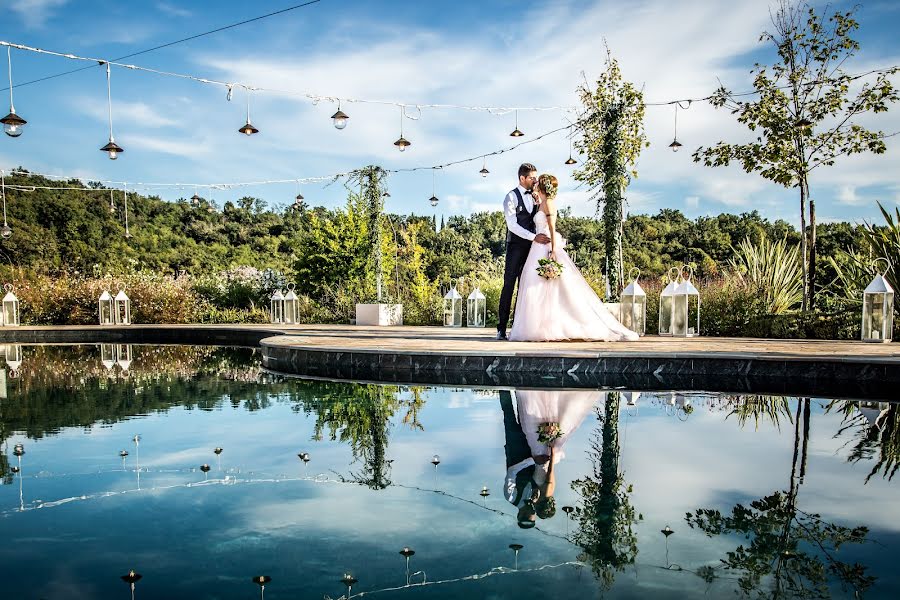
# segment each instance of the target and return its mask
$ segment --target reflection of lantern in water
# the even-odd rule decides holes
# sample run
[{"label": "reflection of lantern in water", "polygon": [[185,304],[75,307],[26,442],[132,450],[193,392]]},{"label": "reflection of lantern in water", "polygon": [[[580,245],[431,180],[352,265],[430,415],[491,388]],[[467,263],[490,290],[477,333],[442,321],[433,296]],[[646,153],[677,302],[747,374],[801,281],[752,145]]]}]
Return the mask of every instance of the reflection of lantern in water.
[{"label": "reflection of lantern in water", "polygon": [[121,456],[122,462],[122,466],[123,472],[125,469],[125,463],[126,459],[129,454],[127,450],[122,449],[119,453],[120,458]]},{"label": "reflection of lantern in water", "polygon": [[19,479],[20,495],[20,511],[24,510],[23,487],[21,468],[22,462],[22,457],[25,453],[24,447],[22,443],[15,444],[13,454],[17,457],[18,461],[18,465],[17,470]]},{"label": "reflection of lantern in water", "polygon": [[415,555],[415,551],[408,547],[404,547],[399,553],[400,555],[404,556],[406,563],[406,584],[409,585],[410,583],[410,566],[409,568],[410,558]]},{"label": "reflection of lantern in water", "polygon": [[490,491],[488,490],[487,486],[483,486],[479,494],[482,498],[483,502],[486,506],[486,498],[490,495]]},{"label": "reflection of lantern in water", "polygon": [[347,591],[346,595],[348,599],[351,595],[352,586],[359,581],[350,573],[346,571],[340,581],[347,587]]},{"label": "reflection of lantern in water", "polygon": [[253,582],[260,586],[261,595],[261,599],[264,598],[264,593],[265,585],[272,580],[270,576],[265,575],[261,575],[253,578]]},{"label": "reflection of lantern in water", "polygon": [[204,473],[205,479],[206,480],[208,480],[208,473],[211,469],[210,465],[204,463],[204,464],[200,466],[200,470]]},{"label": "reflection of lantern in water", "polygon": [[431,463],[433,464],[436,469],[441,462],[441,460],[439,455],[435,454],[432,458]]},{"label": "reflection of lantern in water", "polygon": [[675,532],[667,524],[664,529],[661,530],[661,532],[665,537],[666,566],[668,568],[669,564],[668,547],[668,538]]},{"label": "reflection of lantern in water", "polygon": [[118,344],[116,350],[117,359],[116,363],[122,370],[124,375],[126,374],[132,362],[132,345],[128,344]]},{"label": "reflection of lantern in water", "polygon": [[132,569],[128,574],[121,576],[121,578],[124,582],[128,583],[130,588],[132,599],[134,598],[135,588],[136,582],[142,579],[142,575],[137,573]]},{"label": "reflection of lantern in water", "polygon": [[217,470],[221,471],[221,460],[220,456],[223,451],[223,448],[219,447],[214,448],[214,453],[217,457]]},{"label": "reflection of lantern in water", "polygon": [[112,344],[100,344],[101,363],[106,367],[107,371],[111,371],[117,361],[116,345]]},{"label": "reflection of lantern in water", "polygon": [[17,375],[23,361],[23,355],[22,346],[19,344],[5,344],[3,348],[6,364],[10,369],[10,377],[15,378]]},{"label": "reflection of lantern in water", "polygon": [[515,559],[515,569],[518,570],[518,555],[519,551],[523,549],[523,545],[517,543],[513,543],[508,546],[514,551]]},{"label": "reflection of lantern in water", "polygon": [[568,536],[569,526],[569,522],[571,517],[571,513],[574,512],[574,508],[571,506],[562,506],[562,510],[566,515],[566,536]]}]

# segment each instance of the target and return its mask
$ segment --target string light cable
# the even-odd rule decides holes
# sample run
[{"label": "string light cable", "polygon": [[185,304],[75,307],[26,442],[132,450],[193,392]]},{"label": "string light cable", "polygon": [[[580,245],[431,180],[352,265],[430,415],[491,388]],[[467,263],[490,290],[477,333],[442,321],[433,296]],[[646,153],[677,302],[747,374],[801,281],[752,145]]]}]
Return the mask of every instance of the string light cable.
[{"label": "string light cable", "polygon": [[[509,106],[467,105],[440,103],[421,103],[374,99],[342,97],[334,95],[321,95],[308,92],[264,87],[242,82],[229,82],[211,78],[157,69],[101,58],[80,56],[72,53],[64,53],[7,41],[0,40],[0,45],[34,53],[100,64],[107,64],[122,68],[164,76],[189,80],[208,85],[222,86],[226,91],[228,97],[236,86],[246,90],[301,97],[310,100],[314,105],[324,101],[335,103],[352,103],[391,106],[404,108],[429,109],[453,109],[486,112],[497,115],[503,115],[517,111],[537,111],[541,112],[556,111],[568,112],[574,110],[575,106]],[[404,115],[416,121],[417,117]]]},{"label": "string light cable", "polygon": [[[304,3],[295,5],[276,11],[208,31],[132,53],[113,59],[114,61],[123,60],[192,40],[247,24],[315,4],[321,2],[321,0],[312,0]],[[37,83],[75,73],[92,68],[92,66],[87,66],[44,77],[19,84],[20,87]],[[0,91],[6,91],[5,88]]]}]

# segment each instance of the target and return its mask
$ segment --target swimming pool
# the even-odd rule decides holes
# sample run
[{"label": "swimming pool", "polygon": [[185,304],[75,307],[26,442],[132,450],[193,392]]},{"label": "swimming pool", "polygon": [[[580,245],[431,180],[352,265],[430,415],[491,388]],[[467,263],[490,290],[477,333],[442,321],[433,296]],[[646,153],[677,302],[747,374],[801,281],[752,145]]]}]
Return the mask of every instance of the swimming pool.
[{"label": "swimming pool", "polygon": [[[900,585],[893,562],[900,548],[900,513],[893,481],[900,445],[898,404],[668,391],[398,386],[284,378],[261,370],[259,352],[245,348],[121,345],[4,347],[9,364],[0,383],[0,569],[9,598],[122,598],[131,593],[128,573],[136,571],[135,598],[336,597],[349,594],[389,598],[524,597],[671,597],[770,596],[777,587],[785,596],[848,597],[857,589],[872,598],[897,597]],[[540,423],[559,423],[562,435],[548,461],[536,434]],[[263,590],[254,578],[270,577]]]}]

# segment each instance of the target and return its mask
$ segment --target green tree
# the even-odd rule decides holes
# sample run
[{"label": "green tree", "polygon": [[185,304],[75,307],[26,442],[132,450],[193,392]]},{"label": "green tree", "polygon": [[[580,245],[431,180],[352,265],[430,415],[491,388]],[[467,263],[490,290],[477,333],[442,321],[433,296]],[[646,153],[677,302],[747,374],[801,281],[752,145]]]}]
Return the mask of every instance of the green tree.
[{"label": "green tree", "polygon": [[617,571],[621,571],[626,565],[634,563],[637,553],[637,536],[632,526],[637,522],[635,511],[630,502],[631,486],[625,486],[623,475],[619,471],[620,448],[618,430],[619,411],[621,396],[619,392],[609,392],[602,410],[596,409],[599,429],[592,437],[589,455],[593,468],[592,473],[571,483],[572,487],[581,497],[581,502],[574,512],[578,522],[578,530],[574,533],[573,540],[584,551],[579,558],[589,564],[598,580],[606,587],[612,586]]},{"label": "green tree", "polygon": [[622,240],[623,200],[625,189],[633,177],[638,177],[634,166],[642,149],[648,145],[643,127],[644,110],[643,95],[632,83],[623,80],[619,66],[607,48],[605,69],[598,79],[594,90],[587,82],[578,90],[584,110],[579,116],[576,124],[581,137],[573,145],[584,158],[582,166],[574,172],[575,179],[591,187],[598,212],[603,209],[604,241],[607,268],[613,299],[617,299],[623,283]]},{"label": "green tree", "polygon": [[[763,32],[760,41],[773,43],[779,59],[770,67],[757,63],[752,70],[754,91],[760,96],[756,101],[745,101],[723,86],[712,97],[713,106],[730,108],[740,122],[759,135],[754,142],[743,144],[719,143],[713,147],[697,149],[692,158],[708,166],[722,166],[736,160],[747,173],[757,172],[764,178],[784,186],[798,188],[800,197],[801,247],[803,295],[802,310],[813,309],[816,289],[816,236],[815,203],[809,191],[810,174],[817,168],[832,165],[842,156],[866,152],[880,154],[886,151],[883,132],[869,130],[859,124],[859,116],[888,111],[888,104],[899,100],[889,77],[897,72],[896,68],[859,75],[848,74],[842,67],[861,47],[850,35],[860,26],[853,17],[855,10],[821,14],[801,0],[782,0],[772,16],[773,32]],[[874,81],[865,82],[857,89],[852,84],[866,75],[874,75]],[[809,211],[809,230],[806,224],[807,206]]]}]

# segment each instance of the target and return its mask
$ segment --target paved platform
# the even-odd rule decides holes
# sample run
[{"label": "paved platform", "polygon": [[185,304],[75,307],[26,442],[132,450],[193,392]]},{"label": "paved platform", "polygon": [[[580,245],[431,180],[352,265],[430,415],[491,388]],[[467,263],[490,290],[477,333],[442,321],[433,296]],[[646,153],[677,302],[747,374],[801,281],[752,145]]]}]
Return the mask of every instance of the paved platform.
[{"label": "paved platform", "polygon": [[700,337],[684,339],[647,336],[636,342],[497,342],[493,330],[433,327],[373,327],[342,325],[135,325],[124,327],[77,326],[1,328],[0,343],[97,343],[101,342],[262,346],[264,368],[284,374],[320,378],[424,384],[549,387],[623,387],[629,389],[701,389],[709,391],[900,400],[900,343],[872,344],[853,341],[781,340]]}]

